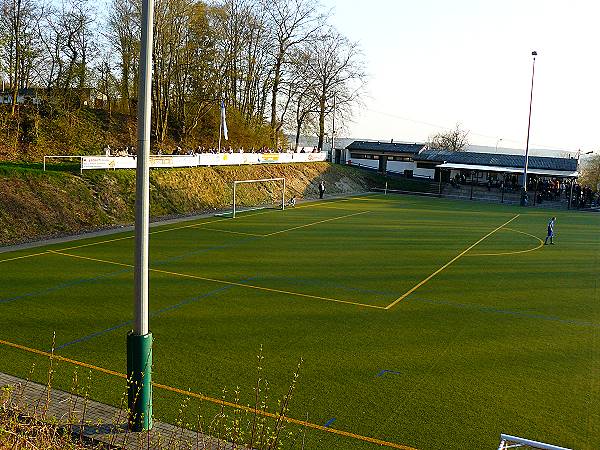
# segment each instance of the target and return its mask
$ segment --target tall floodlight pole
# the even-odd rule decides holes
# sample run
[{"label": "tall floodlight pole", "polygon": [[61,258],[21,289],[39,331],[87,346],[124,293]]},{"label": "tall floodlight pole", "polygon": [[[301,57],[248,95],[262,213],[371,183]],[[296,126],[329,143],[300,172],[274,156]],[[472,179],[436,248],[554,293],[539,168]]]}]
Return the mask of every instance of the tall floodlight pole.
[{"label": "tall floodlight pole", "polygon": [[496,143],[495,150],[497,154],[498,150],[498,146],[501,141],[503,141],[503,139],[501,138],[499,138]]},{"label": "tall floodlight pole", "polygon": [[151,112],[151,93],[154,4],[152,0],[142,0],[140,69],[139,80],[137,121],[138,136],[136,186],[135,231],[134,300],[134,326],[127,336],[127,363],[128,385],[129,428],[132,432],[152,429],[152,388],[151,381],[152,359],[152,335],[149,331],[148,320],[148,251],[149,229],[149,175]]},{"label": "tall floodlight pole", "polygon": [[537,52],[533,51],[532,53],[533,59],[530,98],[529,113],[527,134],[525,156],[524,170],[523,179],[522,191],[521,196],[521,206],[527,206],[528,201],[527,196],[527,183],[528,161],[530,131],[531,120],[533,91],[535,70],[535,63]]}]

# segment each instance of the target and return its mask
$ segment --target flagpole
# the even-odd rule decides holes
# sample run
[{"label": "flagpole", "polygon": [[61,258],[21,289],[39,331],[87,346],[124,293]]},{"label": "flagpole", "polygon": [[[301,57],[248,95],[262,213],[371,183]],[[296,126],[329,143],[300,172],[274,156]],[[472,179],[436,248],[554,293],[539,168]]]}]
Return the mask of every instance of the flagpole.
[{"label": "flagpole", "polygon": [[222,129],[223,131],[223,112],[224,104],[222,99],[220,106],[220,118],[219,135],[218,148],[218,152],[221,153]]}]

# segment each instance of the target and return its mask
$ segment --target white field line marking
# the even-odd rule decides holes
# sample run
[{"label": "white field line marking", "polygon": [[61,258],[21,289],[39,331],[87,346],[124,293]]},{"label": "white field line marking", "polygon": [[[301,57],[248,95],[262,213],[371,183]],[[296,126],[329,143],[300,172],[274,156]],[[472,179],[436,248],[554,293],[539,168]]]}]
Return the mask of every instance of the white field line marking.
[{"label": "white field line marking", "polygon": [[508,221],[493,230],[481,238],[476,242],[463,251],[443,266],[438,269],[426,278],[420,282],[400,297],[390,304],[384,309],[388,310],[393,307],[429,281],[456,261],[481,242],[507,225],[520,216],[519,213],[512,218]]}]

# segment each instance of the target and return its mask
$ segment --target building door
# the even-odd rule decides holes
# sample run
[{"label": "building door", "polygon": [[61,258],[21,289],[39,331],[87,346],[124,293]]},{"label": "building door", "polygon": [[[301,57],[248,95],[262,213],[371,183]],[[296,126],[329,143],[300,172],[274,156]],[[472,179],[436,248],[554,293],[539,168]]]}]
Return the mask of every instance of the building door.
[{"label": "building door", "polygon": [[340,164],[341,162],[341,149],[335,149],[335,162],[336,164]]}]

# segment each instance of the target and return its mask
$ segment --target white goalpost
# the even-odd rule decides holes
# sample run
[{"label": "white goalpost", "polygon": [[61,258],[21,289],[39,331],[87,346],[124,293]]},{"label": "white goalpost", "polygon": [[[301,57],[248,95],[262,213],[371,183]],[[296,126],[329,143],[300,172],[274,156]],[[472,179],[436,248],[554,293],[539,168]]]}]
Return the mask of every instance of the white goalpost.
[{"label": "white goalpost", "polygon": [[526,439],[506,434],[501,434],[501,441],[498,450],[503,450],[519,448],[526,449],[556,450],[572,450],[567,448],[549,444],[537,441]]},{"label": "white goalpost", "polygon": [[[272,207],[283,210],[285,209],[285,193],[286,185],[285,178],[264,178],[266,179],[243,180],[239,180],[233,181],[232,210],[231,212],[232,218],[235,218],[237,213],[243,205],[240,199],[239,190],[240,185],[261,183],[262,184],[275,183],[281,190],[280,194],[267,190],[267,195],[271,201],[265,203],[261,203],[260,200],[256,200],[258,204],[249,205],[244,207],[244,211],[269,208]],[[275,200],[274,195],[277,195],[277,200]]]}]

